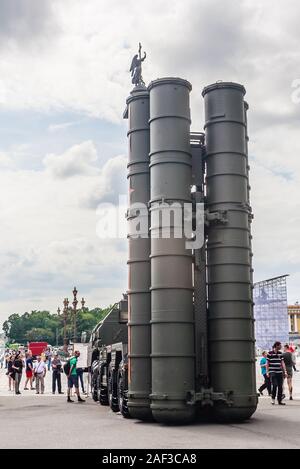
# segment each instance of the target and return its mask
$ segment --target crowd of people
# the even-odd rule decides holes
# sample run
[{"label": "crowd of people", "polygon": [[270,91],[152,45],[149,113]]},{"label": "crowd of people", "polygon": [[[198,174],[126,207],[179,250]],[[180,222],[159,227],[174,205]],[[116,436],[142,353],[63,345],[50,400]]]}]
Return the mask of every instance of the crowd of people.
[{"label": "crowd of people", "polygon": [[79,384],[80,379],[81,389],[85,394],[83,375],[83,369],[77,367],[77,361],[80,355],[80,351],[75,351],[73,356],[68,359],[64,367],[58,352],[53,353],[48,348],[44,353],[34,358],[30,350],[24,353],[20,351],[6,351],[2,365],[7,369],[6,374],[8,378],[8,390],[15,393],[17,395],[21,395],[20,387],[23,374],[25,372],[24,391],[32,390],[39,394],[44,394],[45,390],[45,379],[47,372],[52,372],[52,393],[65,394],[62,390],[62,380],[61,376],[65,372],[67,379],[67,402],[74,402],[71,398],[71,390],[75,386],[75,392],[79,402],[86,402],[80,397]]},{"label": "crowd of people", "polygon": [[286,405],[283,401],[286,397],[284,390],[285,379],[287,380],[287,384],[289,395],[289,400],[293,400],[293,371],[297,372],[295,348],[286,343],[284,346],[284,350],[282,353],[282,342],[276,341],[273,346],[272,350],[263,352],[260,362],[261,373],[264,381],[258,390],[261,396],[266,388],[268,393],[271,398],[272,405],[275,405],[276,398],[279,405]]},{"label": "crowd of people", "polygon": [[[80,355],[80,351],[75,351],[73,355],[67,361],[68,366],[64,369],[62,361],[57,352],[52,353],[49,347],[42,355],[38,356],[33,360],[32,352],[29,350],[24,354],[19,351],[7,351],[1,358],[1,366],[7,368],[8,386],[9,391],[14,391],[17,396],[21,394],[20,388],[23,372],[25,371],[24,391],[33,390],[38,394],[44,394],[45,390],[45,377],[47,373],[52,371],[52,394],[65,394],[62,390],[62,381],[61,377],[64,372],[67,376],[67,382],[68,386],[67,395],[67,402],[74,402],[71,398],[71,391],[73,386],[79,402],[84,402],[80,395],[79,388],[79,380],[82,392],[85,393],[83,375],[83,369],[77,366],[77,361]],[[259,387],[258,391],[261,396],[266,389],[271,399],[272,406],[277,401],[279,405],[286,405],[283,401],[286,397],[284,390],[285,380],[287,385],[290,400],[293,400],[293,372],[297,372],[295,348],[286,343],[282,353],[282,344],[277,340],[270,351],[263,351],[260,363],[260,368],[263,379],[263,384]]]}]

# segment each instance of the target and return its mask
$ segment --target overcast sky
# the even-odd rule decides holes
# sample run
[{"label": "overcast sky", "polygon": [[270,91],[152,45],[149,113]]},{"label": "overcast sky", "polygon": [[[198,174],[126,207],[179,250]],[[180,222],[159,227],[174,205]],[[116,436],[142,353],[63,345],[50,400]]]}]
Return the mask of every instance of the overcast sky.
[{"label": "overcast sky", "polygon": [[147,52],[143,75],[146,82],[161,76],[180,76],[192,82],[192,129],[201,131],[203,127],[203,106],[201,91],[204,86],[218,80],[241,82],[246,87],[249,112],[251,198],[254,214],[253,241],[255,281],[289,273],[288,292],[290,303],[300,300],[300,146],[299,129],[300,107],[295,80],[300,79],[300,3],[295,0],[280,1],[262,0],[158,0],[150,1],[114,0],[0,0],[0,211],[1,215],[0,256],[0,323],[11,313],[43,308],[55,311],[65,296],[70,296],[75,284],[89,307],[105,306],[118,300],[127,287],[127,242],[119,240],[100,240],[96,234],[98,203],[115,202],[117,193],[126,193],[126,123],[122,119],[126,98],[132,86],[128,70],[140,40]]}]

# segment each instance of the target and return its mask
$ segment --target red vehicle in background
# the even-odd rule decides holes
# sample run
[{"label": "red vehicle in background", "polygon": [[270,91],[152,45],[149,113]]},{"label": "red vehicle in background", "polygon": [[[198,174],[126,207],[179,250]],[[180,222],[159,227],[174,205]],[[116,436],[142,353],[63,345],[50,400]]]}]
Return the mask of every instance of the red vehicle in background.
[{"label": "red vehicle in background", "polygon": [[48,346],[48,343],[46,342],[29,342],[28,345],[28,350],[31,350],[34,360],[36,357],[40,355],[45,351]]}]

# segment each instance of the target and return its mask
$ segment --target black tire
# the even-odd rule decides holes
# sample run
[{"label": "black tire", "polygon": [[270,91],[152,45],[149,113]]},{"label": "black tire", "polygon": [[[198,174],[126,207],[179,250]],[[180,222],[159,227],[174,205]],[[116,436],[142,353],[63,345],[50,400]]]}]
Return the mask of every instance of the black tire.
[{"label": "black tire", "polygon": [[92,397],[95,402],[99,401],[98,400],[98,392],[96,387],[95,386],[95,382],[92,386]]},{"label": "black tire", "polygon": [[105,372],[106,368],[106,365],[102,365],[100,369],[98,380],[98,387],[97,391],[99,404],[105,406],[106,406],[109,404],[108,400],[108,396],[107,387],[103,386],[102,382],[103,376]]},{"label": "black tire", "polygon": [[108,406],[109,404],[107,389],[108,388],[101,387],[101,388],[98,394],[99,398],[99,403],[104,406]]},{"label": "black tire", "polygon": [[124,418],[131,418],[129,413],[128,406],[128,391],[124,389],[124,378],[121,376],[119,376],[118,383],[118,399],[119,407],[120,411]]},{"label": "black tire", "polygon": [[112,411],[115,412],[119,412],[119,406],[117,392],[117,387],[115,383],[114,382],[113,377],[110,373],[109,375],[108,384],[108,399],[109,405]]},{"label": "black tire", "polygon": [[96,403],[98,400],[98,371],[97,367],[98,363],[97,361],[96,364],[94,359],[93,363],[91,376],[91,390],[92,398]]},{"label": "black tire", "polygon": [[96,375],[92,375],[91,384],[91,390],[92,398],[96,403],[98,400],[97,383],[97,377]]}]

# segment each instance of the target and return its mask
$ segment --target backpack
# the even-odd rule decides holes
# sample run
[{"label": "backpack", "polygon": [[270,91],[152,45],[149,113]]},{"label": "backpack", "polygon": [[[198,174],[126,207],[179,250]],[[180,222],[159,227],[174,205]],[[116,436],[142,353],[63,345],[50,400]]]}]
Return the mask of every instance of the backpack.
[{"label": "backpack", "polygon": [[63,369],[65,374],[68,375],[69,375],[71,366],[70,365],[70,359],[64,364]]}]

